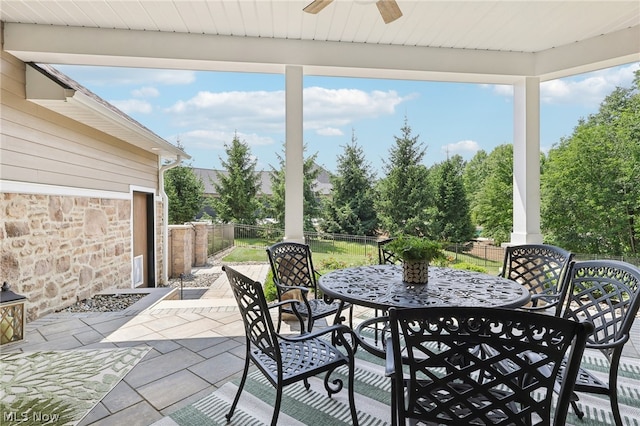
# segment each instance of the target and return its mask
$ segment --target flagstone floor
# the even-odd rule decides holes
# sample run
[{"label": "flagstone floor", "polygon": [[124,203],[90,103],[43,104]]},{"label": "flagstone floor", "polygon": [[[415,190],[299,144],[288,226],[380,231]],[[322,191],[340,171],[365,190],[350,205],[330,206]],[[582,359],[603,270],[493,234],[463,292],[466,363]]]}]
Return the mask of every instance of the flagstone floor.
[{"label": "flagstone floor", "polygon": [[[199,300],[161,300],[171,289],[165,288],[155,289],[146,297],[124,311],[105,313],[55,313],[26,324],[25,341],[4,347],[2,351],[25,351],[138,346],[151,345],[152,350],[82,421],[79,425],[149,425],[178,409],[208,395],[240,373],[244,364],[244,328],[224,273]],[[262,283],[265,278],[269,267],[267,263],[258,265],[236,265],[239,271]],[[625,346],[625,356],[640,358],[640,321],[635,321],[631,342]],[[194,273],[221,273],[220,265],[209,269],[196,269]]]}]

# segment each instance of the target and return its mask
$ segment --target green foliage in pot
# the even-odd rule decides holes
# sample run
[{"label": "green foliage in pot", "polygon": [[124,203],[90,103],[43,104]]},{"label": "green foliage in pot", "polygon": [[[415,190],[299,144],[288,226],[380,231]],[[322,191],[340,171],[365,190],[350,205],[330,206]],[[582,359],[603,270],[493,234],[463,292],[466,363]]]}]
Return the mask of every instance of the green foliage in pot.
[{"label": "green foliage in pot", "polygon": [[400,258],[404,261],[410,262],[415,261],[425,261],[429,262],[445,258],[441,244],[435,241],[425,238],[407,235],[403,235],[396,238],[387,244],[387,248],[395,253]]}]

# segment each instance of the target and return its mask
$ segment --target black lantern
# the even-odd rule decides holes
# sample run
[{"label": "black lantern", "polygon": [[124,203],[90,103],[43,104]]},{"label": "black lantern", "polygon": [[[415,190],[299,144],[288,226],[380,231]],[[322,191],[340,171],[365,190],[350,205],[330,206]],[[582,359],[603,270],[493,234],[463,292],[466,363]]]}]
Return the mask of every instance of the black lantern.
[{"label": "black lantern", "polygon": [[26,297],[12,292],[8,283],[4,282],[1,288],[0,295],[0,344],[4,344],[19,341],[24,338],[25,320],[25,308]]}]

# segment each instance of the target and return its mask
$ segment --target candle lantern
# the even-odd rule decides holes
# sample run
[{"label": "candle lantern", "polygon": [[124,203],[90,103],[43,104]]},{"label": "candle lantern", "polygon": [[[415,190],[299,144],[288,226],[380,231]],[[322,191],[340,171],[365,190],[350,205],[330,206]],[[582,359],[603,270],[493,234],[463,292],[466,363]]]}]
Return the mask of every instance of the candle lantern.
[{"label": "candle lantern", "polygon": [[25,307],[26,297],[12,292],[8,283],[4,282],[1,288],[0,295],[0,344],[4,344],[19,341],[24,338],[25,320]]}]

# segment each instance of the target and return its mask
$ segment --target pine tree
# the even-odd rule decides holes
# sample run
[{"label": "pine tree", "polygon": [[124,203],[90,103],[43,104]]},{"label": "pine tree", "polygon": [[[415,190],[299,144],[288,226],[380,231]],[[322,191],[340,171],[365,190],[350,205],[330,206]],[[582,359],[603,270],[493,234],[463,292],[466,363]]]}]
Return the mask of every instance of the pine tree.
[{"label": "pine tree", "polygon": [[[317,153],[303,160],[303,194],[304,198],[303,207],[303,227],[305,231],[316,231],[312,221],[320,217],[321,209],[321,202],[318,194],[314,187],[314,184],[321,171],[315,163],[317,157]],[[268,205],[266,208],[272,218],[274,218],[279,225],[284,226],[285,220],[285,160],[283,155],[277,155],[280,168],[271,167],[272,196],[268,201]]]},{"label": "pine tree", "polygon": [[389,150],[389,161],[384,163],[385,177],[378,182],[377,189],[376,208],[382,229],[392,235],[400,233],[431,237],[429,230],[429,208],[432,199],[428,179],[428,169],[421,163],[426,151],[426,147],[418,141],[419,136],[412,136],[406,117],[401,137],[395,137],[395,145]]},{"label": "pine tree", "polygon": [[331,177],[332,188],[332,198],[325,203],[323,229],[327,232],[355,235],[374,235],[377,229],[377,216],[373,203],[373,184],[375,176],[371,169],[371,165],[366,163],[363,148],[357,144],[355,134],[352,134],[351,144],[345,145],[343,154],[338,156],[337,169],[337,174]]},{"label": "pine tree", "polygon": [[461,156],[456,156],[448,159],[431,170],[434,180],[435,195],[434,199],[435,215],[433,233],[440,240],[461,243],[471,240],[474,235],[474,227],[471,220],[470,209],[462,177],[462,172],[464,168],[464,162]]},{"label": "pine tree", "polygon": [[255,171],[256,161],[252,159],[249,145],[240,141],[236,134],[230,145],[225,144],[225,151],[227,155],[227,160],[220,159],[226,172],[217,172],[218,183],[213,183],[219,198],[212,199],[212,204],[219,220],[225,223],[235,223],[252,225],[256,223],[260,210],[260,204],[257,197],[260,187],[260,175]]},{"label": "pine tree", "polygon": [[203,204],[204,189],[204,185],[201,179],[195,175],[190,166],[180,166],[167,170],[164,175],[164,181],[165,191],[168,197],[168,211],[169,215],[168,219],[170,224],[184,224],[182,223],[193,221],[202,208]]}]

